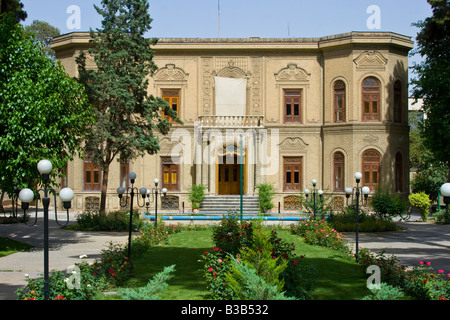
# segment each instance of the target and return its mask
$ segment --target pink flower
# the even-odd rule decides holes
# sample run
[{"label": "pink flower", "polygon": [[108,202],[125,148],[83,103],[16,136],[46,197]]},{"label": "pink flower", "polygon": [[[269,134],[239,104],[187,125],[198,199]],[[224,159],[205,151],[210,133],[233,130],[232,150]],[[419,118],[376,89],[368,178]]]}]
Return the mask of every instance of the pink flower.
[{"label": "pink flower", "polygon": [[419,263],[421,266],[424,262],[423,261],[419,261]]},{"label": "pink flower", "polygon": [[426,262],[426,265],[430,266],[432,264],[430,262]]},{"label": "pink flower", "polygon": [[211,267],[207,270],[210,272],[214,271],[213,270],[213,268]]},{"label": "pink flower", "polygon": [[444,270],[438,270],[438,273],[444,273]]},{"label": "pink flower", "polygon": [[293,264],[296,265],[298,264],[297,261],[293,261]]}]

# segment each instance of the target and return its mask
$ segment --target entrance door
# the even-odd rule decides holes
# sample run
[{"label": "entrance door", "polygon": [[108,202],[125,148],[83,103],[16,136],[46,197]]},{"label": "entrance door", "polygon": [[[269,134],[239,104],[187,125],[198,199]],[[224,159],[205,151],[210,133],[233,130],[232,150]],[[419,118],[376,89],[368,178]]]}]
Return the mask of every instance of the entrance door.
[{"label": "entrance door", "polygon": [[230,164],[227,163],[219,164],[218,173],[219,195],[236,195],[240,194],[240,164],[237,163],[237,157],[234,157],[234,163]]}]

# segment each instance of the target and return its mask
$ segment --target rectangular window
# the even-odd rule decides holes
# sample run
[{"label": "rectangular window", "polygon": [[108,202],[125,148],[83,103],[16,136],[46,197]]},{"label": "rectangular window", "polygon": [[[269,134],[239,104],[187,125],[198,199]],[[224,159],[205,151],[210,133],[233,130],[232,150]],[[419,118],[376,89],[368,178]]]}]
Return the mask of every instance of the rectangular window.
[{"label": "rectangular window", "polygon": [[[168,89],[162,91],[162,99],[166,101],[170,106],[172,110],[176,112],[177,116],[180,116],[180,90],[178,89]],[[172,118],[168,116],[164,116],[164,118],[171,122],[174,120]]]},{"label": "rectangular window", "polygon": [[162,188],[166,188],[169,192],[170,191],[178,190],[179,172],[179,165],[172,162],[171,158],[161,158],[162,174]]},{"label": "rectangular window", "polygon": [[93,163],[89,161],[85,161],[84,164],[84,189],[88,191],[100,191],[101,189],[101,169],[98,167]]},{"label": "rectangular window", "polygon": [[301,182],[302,162],[302,158],[298,157],[294,158],[287,157],[283,159],[284,163],[284,184],[283,182],[284,187],[284,191],[297,191],[301,190]]},{"label": "rectangular window", "polygon": [[284,93],[284,101],[285,107],[284,105],[285,115],[285,121],[286,123],[291,122],[297,122],[297,123],[301,122],[301,90],[285,90]]}]

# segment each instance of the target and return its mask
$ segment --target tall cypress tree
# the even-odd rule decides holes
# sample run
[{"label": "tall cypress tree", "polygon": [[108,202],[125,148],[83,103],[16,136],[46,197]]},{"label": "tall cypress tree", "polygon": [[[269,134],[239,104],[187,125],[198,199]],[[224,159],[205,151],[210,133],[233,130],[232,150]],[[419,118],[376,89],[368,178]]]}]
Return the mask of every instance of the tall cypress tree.
[{"label": "tall cypress tree", "polygon": [[157,43],[157,39],[148,39],[144,37],[145,33],[151,29],[150,25],[152,21],[149,14],[149,5],[147,0],[102,0],[101,7],[94,6],[97,11],[103,18],[101,27],[96,32],[90,31],[92,46],[88,51],[95,61],[96,69],[86,69],[86,55],[83,51],[77,58],[79,73],[79,80],[85,85],[88,96],[96,111],[96,124],[86,142],[86,156],[102,169],[102,185],[100,207],[100,212],[104,212],[105,208],[110,164],[117,156],[130,160],[146,154],[156,154],[159,150],[159,140],[155,131],[165,135],[169,133],[170,123],[161,116],[161,111],[174,118],[176,122],[181,122],[165,101],[160,98],[148,94],[148,76],[152,76],[158,68],[153,61],[154,51],[151,47]]}]

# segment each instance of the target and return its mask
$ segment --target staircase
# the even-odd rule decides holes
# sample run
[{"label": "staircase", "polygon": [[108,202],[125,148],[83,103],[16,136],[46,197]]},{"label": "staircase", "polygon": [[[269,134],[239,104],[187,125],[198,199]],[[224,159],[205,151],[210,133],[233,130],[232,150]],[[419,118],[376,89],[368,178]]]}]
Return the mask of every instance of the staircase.
[{"label": "staircase", "polygon": [[[205,196],[205,197],[200,207],[200,213],[227,213],[231,211],[235,212],[240,213],[240,195],[220,195],[218,196]],[[243,196],[243,213],[258,213],[259,204],[257,196]]]}]

